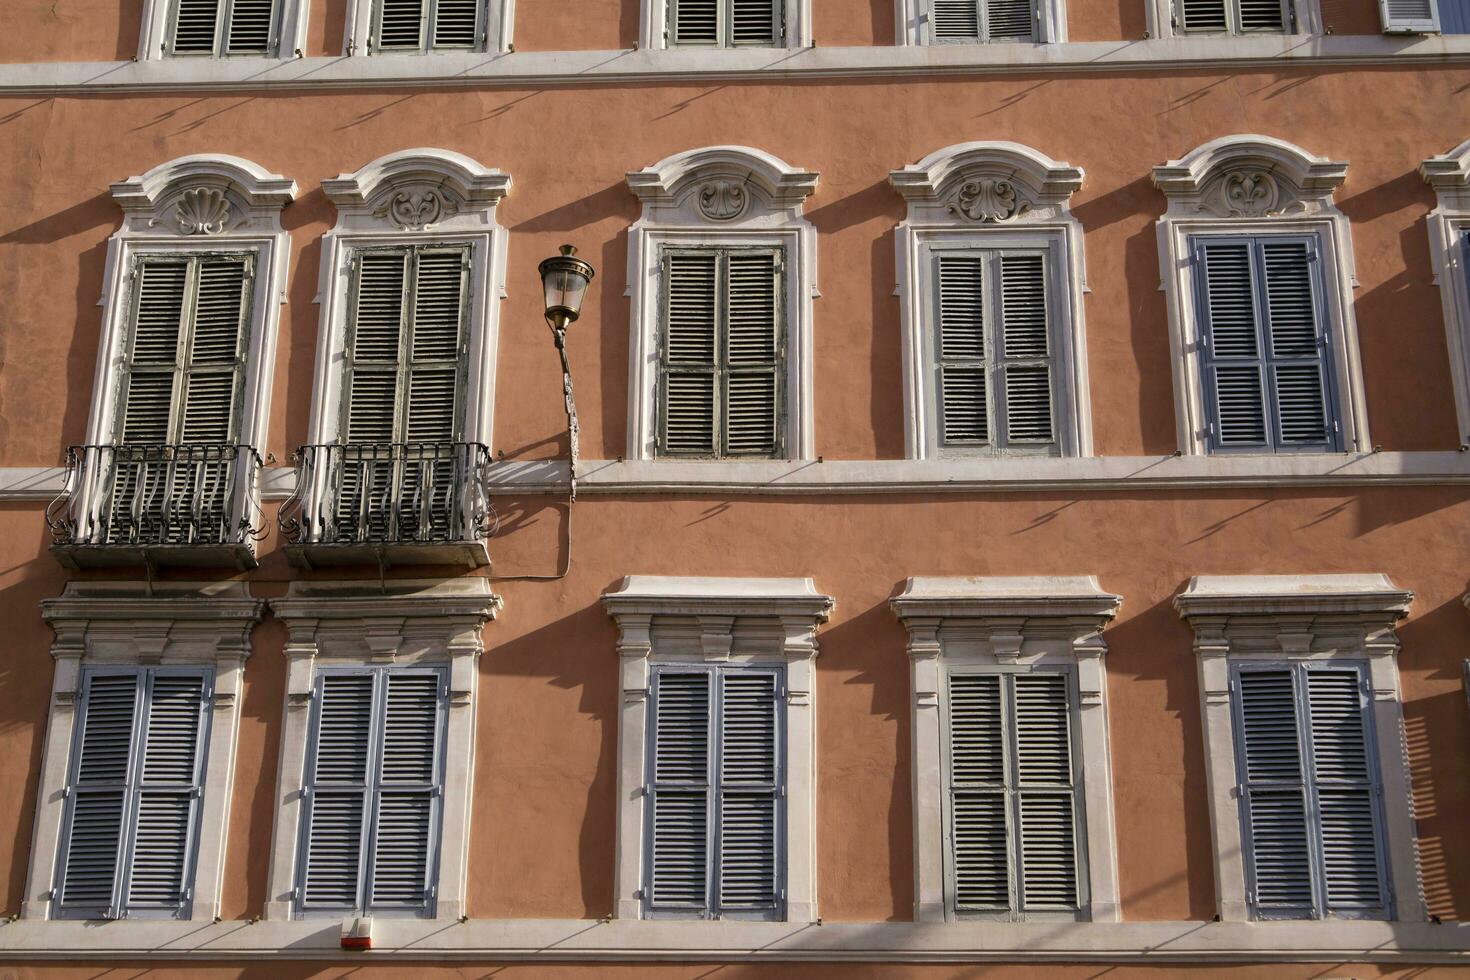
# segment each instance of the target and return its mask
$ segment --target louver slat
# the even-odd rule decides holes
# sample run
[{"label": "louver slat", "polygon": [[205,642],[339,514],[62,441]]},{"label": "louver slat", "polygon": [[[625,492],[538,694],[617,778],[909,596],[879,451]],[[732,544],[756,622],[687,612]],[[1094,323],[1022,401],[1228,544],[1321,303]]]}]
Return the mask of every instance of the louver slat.
[{"label": "louver slat", "polygon": [[1070,718],[1066,678],[1060,674],[1037,673],[1014,676],[1013,724],[1018,786],[1022,907],[1028,911],[1075,909],[1078,904]]},{"label": "louver slat", "polygon": [[669,0],[672,11],[672,43],[676,45],[715,45],[719,43],[720,33],[719,27],[720,13],[719,0]]},{"label": "louver slat", "polygon": [[1001,255],[1001,331],[1005,391],[1006,443],[1051,443],[1054,439],[1046,289],[1045,258],[1042,254]]},{"label": "louver slat", "polygon": [[366,794],[373,712],[374,677],[369,673],[325,674],[318,679],[318,716],[310,783],[308,825],[301,905],[305,908],[360,908],[361,872]]},{"label": "louver slat", "polygon": [[177,0],[172,47],[172,52],[176,54],[214,54],[215,43],[221,0]]},{"label": "louver slat", "polygon": [[1011,907],[1006,810],[1007,799],[1001,679],[999,675],[954,674],[949,677],[949,757],[951,794],[951,827],[956,908],[963,910],[999,910]]},{"label": "louver slat", "polygon": [[389,672],[386,679],[381,777],[383,789],[377,802],[371,900],[373,907],[425,908],[429,899],[432,849],[436,822],[435,794],[438,783],[439,733],[442,728],[442,683],[438,674]]},{"label": "louver slat", "polygon": [[[1384,33],[1435,33],[1441,30],[1438,0],[1379,0],[1380,11]],[[1453,29],[1455,25],[1448,25],[1446,29]]]},{"label": "louver slat", "polygon": [[1297,729],[1296,691],[1292,672],[1287,669],[1240,672],[1238,676],[1240,741],[1245,774],[1242,798],[1246,801],[1256,905],[1263,908],[1312,908],[1311,854],[1306,829],[1306,810],[1302,782],[1303,769]]},{"label": "louver slat", "polygon": [[768,46],[777,43],[778,7],[784,0],[729,0],[731,7],[731,44],[736,45],[761,45]]},{"label": "louver slat", "polygon": [[1328,909],[1379,909],[1386,905],[1374,811],[1374,777],[1365,718],[1367,707],[1361,676],[1357,670],[1312,669],[1306,672],[1312,766],[1321,825],[1324,880]]},{"label": "louver slat", "polygon": [[985,260],[982,256],[942,255],[937,257],[941,422],[944,442],[950,444],[982,444],[989,441],[984,291]]},{"label": "louver slat", "polygon": [[726,454],[771,456],[776,450],[777,412],[777,351],[778,295],[776,254],[765,252],[730,252],[728,259],[728,324],[727,361],[729,369],[724,417],[726,421]]},{"label": "louver slat", "polygon": [[981,38],[980,8],[978,0],[931,0],[929,13],[932,39],[938,42],[978,42]]},{"label": "louver slat", "polygon": [[675,253],[665,257],[665,331],[663,351],[666,366],[664,399],[662,408],[663,435],[662,450],[669,455],[712,455],[715,451],[715,401],[718,259],[717,253]]},{"label": "louver slat", "polygon": [[1319,321],[1311,275],[1312,250],[1306,241],[1265,241],[1261,245],[1265,281],[1268,341],[1271,354],[1272,378],[1280,429],[1279,440],[1283,446],[1325,444],[1329,439],[1326,395],[1321,370]]},{"label": "louver slat", "polygon": [[230,13],[225,45],[225,54],[255,54],[268,53],[272,47],[272,29],[275,0],[233,0]]},{"label": "louver slat", "polygon": [[987,41],[1032,41],[1035,37],[1035,23],[1034,0],[985,0],[986,10]]},{"label": "louver slat", "polygon": [[1263,369],[1256,316],[1250,241],[1205,243],[1197,250],[1203,272],[1203,312],[1209,354],[1206,383],[1214,400],[1217,444],[1225,448],[1267,445],[1266,410],[1262,380]]},{"label": "louver slat", "polygon": [[653,801],[649,907],[656,909],[696,909],[708,906],[709,780],[711,675],[707,673],[680,673],[669,671],[656,674],[653,710]]},{"label": "louver slat", "polygon": [[62,915],[93,915],[100,917],[113,914],[126,812],[126,798],[138,704],[140,674],[93,674],[87,677],[79,729],[79,750],[71,783],[70,806],[58,898]]},{"label": "louver slat", "polygon": [[722,678],[721,719],[721,774],[719,902],[722,910],[774,909],[778,901],[775,860],[777,698],[777,680],[773,673],[726,672]]},{"label": "louver slat", "polygon": [[159,674],[152,676],[142,747],[142,780],[137,808],[136,831],[128,891],[130,908],[181,909],[185,906],[191,844],[197,819],[197,801],[203,789],[201,742],[205,707],[205,679],[200,675]]},{"label": "louver slat", "polygon": [[1179,9],[1182,22],[1180,29],[1185,32],[1218,33],[1226,32],[1229,27],[1227,11],[1228,0],[1179,0]]},{"label": "louver slat", "polygon": [[380,0],[377,45],[378,49],[422,49],[423,43],[426,0]]},{"label": "louver slat", "polygon": [[479,12],[484,0],[438,0],[435,9],[432,42],[434,48],[473,48],[480,39]]},{"label": "louver slat", "polygon": [[1282,4],[1284,0],[1238,0],[1239,6],[1241,30],[1245,32],[1281,32],[1284,28],[1285,18]]}]

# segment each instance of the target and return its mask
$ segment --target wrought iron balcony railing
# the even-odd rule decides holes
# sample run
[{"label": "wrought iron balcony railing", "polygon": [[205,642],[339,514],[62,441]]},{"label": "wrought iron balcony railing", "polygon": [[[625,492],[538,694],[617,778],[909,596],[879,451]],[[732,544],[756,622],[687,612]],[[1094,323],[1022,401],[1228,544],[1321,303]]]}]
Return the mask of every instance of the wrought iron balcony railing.
[{"label": "wrought iron balcony railing", "polygon": [[221,548],[253,557],[253,543],[263,535],[252,523],[259,510],[256,494],[261,458],[253,447],[236,444],[125,444],[73,446],[67,450],[67,476],[62,492],[47,508],[46,517],[56,548],[71,557],[88,550],[114,553],[104,564],[128,554],[186,558],[190,550]]},{"label": "wrought iron balcony railing", "polygon": [[[280,511],[280,525],[295,555],[308,551],[307,562],[346,560],[347,556],[328,557],[325,549],[349,549],[353,555],[372,553],[383,559],[411,562],[468,561],[483,565],[484,539],[489,531],[491,510],[486,485],[491,453],[486,445],[477,443],[430,443],[320,444],[302,446],[295,455],[300,465],[296,492]],[[468,545],[475,554],[456,548]]]}]

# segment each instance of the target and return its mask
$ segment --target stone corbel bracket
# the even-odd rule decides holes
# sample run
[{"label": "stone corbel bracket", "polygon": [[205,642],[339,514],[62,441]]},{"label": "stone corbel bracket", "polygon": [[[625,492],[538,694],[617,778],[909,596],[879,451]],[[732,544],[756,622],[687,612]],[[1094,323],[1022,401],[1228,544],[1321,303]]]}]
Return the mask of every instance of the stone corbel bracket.
[{"label": "stone corbel bracket", "polygon": [[339,227],[366,230],[376,227],[394,231],[459,230],[483,228],[494,223],[494,209],[511,188],[511,176],[495,169],[487,168],[463,154],[440,148],[419,148],[393,152],[372,161],[355,172],[322,181],[323,191],[339,210]]},{"label": "stone corbel bracket", "polygon": [[202,154],[177,158],[110,186],[111,195],[124,211],[125,230],[134,234],[148,234],[168,237],[191,236],[209,237],[237,233],[280,233],[280,211],[297,196],[296,181],[270,172],[252,161],[228,155]]},{"label": "stone corbel bracket", "polygon": [[1318,157],[1287,141],[1267,136],[1249,134],[1222,137],[1202,144],[1183,157],[1152,168],[1152,181],[1168,198],[1170,216],[1196,216],[1204,211],[1220,217],[1263,218],[1336,212],[1332,200],[1333,192],[1345,182],[1348,163]]},{"label": "stone corbel bracket", "polygon": [[976,223],[1004,223],[1017,220],[1050,220],[1065,216],[1069,197],[1083,184],[1083,169],[1055,160],[1027,145],[1006,141],[977,141],[951,145],[933,152],[915,164],[890,172],[889,181],[910,205],[909,220],[942,220],[949,217]]}]

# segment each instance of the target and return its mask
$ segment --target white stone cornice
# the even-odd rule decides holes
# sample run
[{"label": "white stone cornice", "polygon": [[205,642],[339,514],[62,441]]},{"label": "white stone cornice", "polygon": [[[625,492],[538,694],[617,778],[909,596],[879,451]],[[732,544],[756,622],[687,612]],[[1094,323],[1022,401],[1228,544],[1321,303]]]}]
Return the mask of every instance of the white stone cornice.
[{"label": "white stone cornice", "polygon": [[161,234],[210,237],[230,234],[279,232],[279,211],[296,197],[296,181],[268,171],[250,160],[222,154],[200,154],[177,158],[110,186],[110,193],[125,213],[125,228],[135,234]]},{"label": "white stone cornice", "polygon": [[[1241,134],[1222,137],[1206,142],[1179,159],[1154,167],[1152,173],[1153,183],[1172,199],[1198,197],[1206,191],[1207,185],[1236,171],[1262,173],[1288,181],[1289,189],[1302,198],[1319,199],[1328,197],[1346,179],[1347,163],[1316,156],[1289,142],[1274,137],[1251,134]],[[1247,200],[1240,212],[1249,214],[1268,213],[1276,209],[1270,206],[1256,208]],[[1232,199],[1226,203],[1241,203]]]},{"label": "white stone cornice", "polygon": [[339,211],[338,229],[381,226],[402,231],[454,228],[473,228],[493,222],[493,209],[512,187],[510,175],[485,166],[458,152],[436,148],[417,148],[392,152],[374,160],[357,171],[322,181],[323,190]]},{"label": "white stone cornice", "polygon": [[342,581],[336,582],[292,581],[285,598],[269,600],[272,612],[290,627],[293,621],[401,619],[439,617],[463,617],[493,620],[503,606],[502,598],[491,591],[489,580],[482,577],[462,577],[445,580],[389,580],[380,588],[370,581]]},{"label": "white stone cornice", "polygon": [[916,577],[908,579],[903,592],[890,600],[890,606],[900,619],[925,618],[980,620],[1018,620],[1024,625],[1036,620],[1075,619],[1081,621],[1092,620],[1091,630],[1099,629],[1116,616],[1122,601],[1120,596],[1102,591],[1094,576],[1059,576],[1051,577]]},{"label": "white stone cornice", "polygon": [[740,188],[750,187],[762,194],[774,209],[796,209],[816,190],[818,174],[793,167],[766,151],[744,146],[724,145],[686,150],[666,158],[642,170],[629,172],[626,177],[629,188],[647,205],[674,205],[696,184],[704,186],[711,181],[727,181]]},{"label": "white stone cornice", "polygon": [[1032,147],[1008,141],[976,141],[951,145],[935,151],[916,163],[890,173],[890,184],[912,204],[946,197],[964,183],[984,176],[1020,183],[1035,201],[1048,203],[1065,200],[1082,185],[1083,170],[1070,164],[1056,161]]},{"label": "white stone cornice", "polygon": [[1470,140],[1467,140],[1448,152],[1428,158],[1421,162],[1419,169],[1421,177],[1438,192],[1449,191],[1463,191],[1470,186]]},{"label": "white stone cornice", "polygon": [[1406,616],[1414,593],[1399,589],[1383,574],[1194,576],[1185,591],[1175,597],[1174,604],[1181,617],[1189,619],[1206,616],[1287,616],[1324,617],[1338,615],[1377,615],[1390,624]]},{"label": "white stone cornice", "polygon": [[826,621],[834,606],[832,597],[817,593],[812,579],[688,577],[632,575],[626,576],[618,589],[603,595],[602,601],[609,614],[620,619],[625,616],[711,616],[808,617],[814,624]]}]

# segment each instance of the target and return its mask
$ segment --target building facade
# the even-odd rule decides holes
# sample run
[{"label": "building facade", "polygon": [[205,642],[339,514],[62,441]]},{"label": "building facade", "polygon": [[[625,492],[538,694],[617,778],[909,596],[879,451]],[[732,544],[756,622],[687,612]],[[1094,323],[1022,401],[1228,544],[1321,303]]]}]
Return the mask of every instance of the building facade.
[{"label": "building facade", "polygon": [[[1385,975],[1470,961],[1470,859],[1456,844],[1470,810],[1470,610],[1470,4],[1460,0],[185,0],[16,0],[0,40],[0,297],[0,840],[0,974],[84,977],[118,964],[155,976],[298,975],[812,976]],[[538,266],[568,242],[593,273],[575,321],[552,331]]]}]

